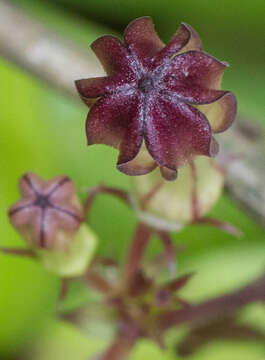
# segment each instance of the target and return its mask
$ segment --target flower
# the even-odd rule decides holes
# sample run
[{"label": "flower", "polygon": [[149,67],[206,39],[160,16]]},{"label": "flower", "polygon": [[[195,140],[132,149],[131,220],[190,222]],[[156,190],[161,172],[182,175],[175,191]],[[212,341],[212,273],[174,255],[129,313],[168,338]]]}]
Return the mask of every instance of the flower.
[{"label": "flower", "polygon": [[221,90],[221,81],[223,72],[228,65],[201,51],[201,42],[197,34],[189,25],[182,23],[170,42],[165,46],[156,33],[151,17],[142,17],[131,22],[125,30],[125,44],[114,36],[104,35],[92,43],[91,47],[101,62],[108,76],[77,80],[76,85],[81,98],[89,105],[93,104],[87,116],[86,128],[88,144],[106,144],[119,149],[117,168],[122,172],[129,175],[142,175],[150,172],[159,165],[162,175],[168,180],[174,180],[177,175],[177,168],[186,164],[197,155],[216,156],[219,147],[212,134],[222,132],[230,126],[236,116],[236,98],[231,92]]},{"label": "flower", "polygon": [[27,173],[19,180],[19,188],[21,195],[21,199],[11,206],[8,212],[9,218],[12,225],[27,242],[30,250],[26,251],[19,249],[2,249],[4,252],[25,255],[29,254],[40,257],[46,270],[53,272],[63,277],[72,276],[77,276],[86,271],[88,265],[93,256],[97,241],[96,236],[84,222],[84,209],[78,198],[73,181],[68,176],[59,176],[47,181],[42,180],[39,176],[33,173]]}]

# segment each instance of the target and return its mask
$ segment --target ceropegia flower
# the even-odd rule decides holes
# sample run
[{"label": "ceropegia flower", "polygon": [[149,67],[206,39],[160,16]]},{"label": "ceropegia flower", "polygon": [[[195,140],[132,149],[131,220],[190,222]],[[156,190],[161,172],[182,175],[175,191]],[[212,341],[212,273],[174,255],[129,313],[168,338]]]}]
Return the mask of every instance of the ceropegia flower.
[{"label": "ceropegia flower", "polygon": [[[61,275],[67,276],[68,275],[72,276],[84,272],[93,254],[96,242],[95,236],[89,228],[84,222],[84,209],[78,198],[73,181],[69,178],[65,176],[59,176],[47,181],[42,180],[39,176],[33,173],[27,173],[19,180],[19,188],[21,195],[21,199],[11,206],[8,212],[10,221],[13,226],[24,239],[33,253],[39,255],[42,259],[46,268]],[[15,249],[13,253],[19,253]]]},{"label": "ceropegia flower", "polygon": [[159,166],[162,174],[168,181],[177,177],[177,168],[184,165],[197,155],[215,156],[219,150],[213,134],[225,131],[234,120],[236,112],[236,99],[231,92],[221,90],[222,75],[228,65],[203,52],[201,42],[196,32],[189,25],[182,23],[166,47],[155,32],[151,17],[142,17],[131,22],[125,30],[124,43],[115,37],[110,35],[102,36],[92,43],[91,47],[104,67],[108,76],[78,80],[76,83],[79,94],[88,105],[94,104],[88,114],[86,128],[88,144],[104,144],[112,146],[120,150],[117,167],[120,171],[129,175],[142,175],[152,171],[155,167]]}]

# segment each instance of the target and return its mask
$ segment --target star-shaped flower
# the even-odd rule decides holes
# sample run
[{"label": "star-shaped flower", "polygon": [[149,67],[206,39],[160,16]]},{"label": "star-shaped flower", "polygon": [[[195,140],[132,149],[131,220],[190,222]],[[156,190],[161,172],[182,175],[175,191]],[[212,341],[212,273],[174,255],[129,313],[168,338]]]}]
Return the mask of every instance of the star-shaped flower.
[{"label": "star-shaped flower", "polygon": [[12,224],[17,230],[33,248],[60,249],[67,249],[72,234],[78,230],[83,219],[83,209],[77,197],[74,184],[67,176],[59,176],[48,181],[43,181],[38,175],[31,173],[27,173],[20,179],[19,186],[21,195],[21,199],[10,207],[8,214]]},{"label": "star-shaped flower", "polygon": [[[117,167],[120,171],[129,175],[144,175],[159,165],[162,175],[169,180],[174,180],[177,175],[177,168],[184,165],[197,155],[216,156],[219,147],[212,134],[222,132],[230,126],[236,116],[236,99],[231,92],[221,90],[221,81],[223,72],[228,65],[201,51],[201,42],[196,32],[188,25],[182,24],[166,47],[156,33],[150,17],[142,17],[131,22],[125,30],[125,44],[113,36],[102,36],[92,43],[91,47],[101,62],[108,76],[77,80],[76,86],[83,100],[89,105],[93,104],[88,114],[86,128],[88,144],[104,144],[112,146],[120,150]],[[100,98],[95,102],[90,100]]]}]

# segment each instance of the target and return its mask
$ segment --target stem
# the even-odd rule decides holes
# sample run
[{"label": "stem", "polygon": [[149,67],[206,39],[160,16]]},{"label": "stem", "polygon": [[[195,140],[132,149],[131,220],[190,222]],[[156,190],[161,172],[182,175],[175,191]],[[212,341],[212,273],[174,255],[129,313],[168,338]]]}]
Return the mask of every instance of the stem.
[{"label": "stem", "polygon": [[178,311],[170,311],[159,316],[158,321],[162,332],[174,326],[186,323],[193,323],[204,322],[210,319],[215,319],[223,316],[253,302],[261,301],[265,302],[265,274],[252,283],[233,292],[233,293],[209,300],[199,304],[188,306],[188,307]]},{"label": "stem", "polygon": [[161,240],[163,244],[165,252],[165,257],[169,267],[169,270],[171,274],[175,274],[176,272],[176,251],[169,232],[165,231],[157,231],[157,233]]},{"label": "stem", "polygon": [[32,258],[36,258],[37,257],[33,250],[29,249],[17,248],[12,248],[0,247],[0,251],[6,254],[8,254],[18,256],[23,256]]},{"label": "stem", "polygon": [[110,283],[98,273],[95,271],[91,269],[89,269],[85,275],[84,274],[83,280],[91,286],[91,287],[104,295],[106,295],[110,294],[113,290],[113,289]]},{"label": "stem", "polygon": [[209,217],[205,217],[203,218],[197,219],[195,223],[204,225],[203,224],[212,226],[220,229],[225,232],[235,236],[237,237],[241,237],[242,235],[241,231],[239,230],[228,222],[221,221],[218,219],[213,218]]},{"label": "stem", "polygon": [[87,218],[89,216],[89,212],[93,203],[94,203],[95,199],[98,195],[103,193],[108,194],[109,194],[118,198],[123,201],[123,202],[129,206],[130,206],[128,195],[128,194],[125,190],[109,187],[103,185],[99,185],[95,187],[90,189],[90,193],[85,201],[84,207],[85,215]]},{"label": "stem", "polygon": [[69,290],[69,286],[70,282],[72,279],[62,278],[64,279],[61,279],[60,289],[59,294],[58,302],[60,302],[64,300],[67,295]]},{"label": "stem", "polygon": [[153,230],[148,226],[142,223],[138,223],[138,224],[134,232],[132,240],[131,247],[129,251],[128,258],[126,265],[126,272],[129,279],[131,279],[138,271],[141,265],[142,260],[144,252],[148,244],[150,239],[153,232]]},{"label": "stem", "polygon": [[194,161],[190,161],[189,165],[190,165],[191,170],[192,182],[192,187],[191,206],[191,216],[194,223],[199,217],[199,205],[197,193],[197,173]]},{"label": "stem", "polygon": [[133,338],[131,339],[129,338],[124,335],[120,334],[116,338],[111,346],[106,351],[104,354],[96,358],[95,360],[126,360],[128,357],[137,340],[137,338]]},{"label": "stem", "polygon": [[164,180],[156,185],[146,194],[145,194],[141,200],[141,209],[144,210],[147,208],[150,202],[155,195],[159,192],[161,188],[164,183]]}]

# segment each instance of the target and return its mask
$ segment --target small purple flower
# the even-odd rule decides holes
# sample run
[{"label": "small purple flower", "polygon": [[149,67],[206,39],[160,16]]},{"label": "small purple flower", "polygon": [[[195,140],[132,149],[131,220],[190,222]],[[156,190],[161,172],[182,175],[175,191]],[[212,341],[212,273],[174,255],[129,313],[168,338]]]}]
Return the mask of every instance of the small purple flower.
[{"label": "small purple flower", "polygon": [[31,248],[62,249],[67,249],[72,235],[78,230],[83,219],[83,209],[77,197],[74,184],[67,176],[60,176],[48,181],[43,181],[38,175],[31,173],[27,173],[20,179],[19,186],[21,195],[21,199],[10,207],[8,214],[12,225],[25,239]]},{"label": "small purple flower", "polygon": [[[162,175],[169,180],[174,180],[177,175],[177,168],[186,164],[197,155],[215,156],[218,151],[218,145],[213,137],[214,133],[222,132],[230,126],[236,116],[236,99],[231,92],[221,90],[221,81],[223,72],[228,65],[201,51],[201,42],[196,32],[188,24],[182,24],[166,47],[156,34],[151,17],[142,17],[131,22],[125,30],[125,44],[115,37],[107,35],[99,38],[90,46],[100,60],[108,76],[77,80],[76,84],[79,94],[88,105],[93,104],[88,114],[86,128],[88,144],[104,144],[112,146],[120,150],[117,167],[120,171],[129,175],[144,175],[159,165]],[[100,98],[95,102],[90,100]]]}]

